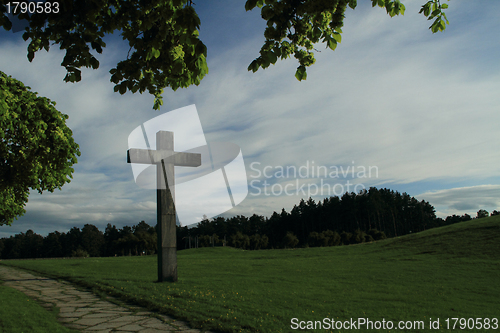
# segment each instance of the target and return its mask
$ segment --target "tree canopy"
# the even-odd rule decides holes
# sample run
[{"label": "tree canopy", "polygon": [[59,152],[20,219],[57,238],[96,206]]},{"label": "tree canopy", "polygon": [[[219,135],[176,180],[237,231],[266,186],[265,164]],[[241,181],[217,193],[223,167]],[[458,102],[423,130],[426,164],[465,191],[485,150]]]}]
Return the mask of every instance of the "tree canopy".
[{"label": "tree canopy", "polygon": [[40,97],[20,82],[0,71],[0,129],[0,187],[0,225],[6,224],[10,225],[17,216],[22,216],[25,212],[24,206],[27,202],[30,188],[41,193],[46,190],[53,192],[55,188],[61,188],[65,183],[69,182],[73,171],[72,165],[78,161],[76,156],[80,156],[79,148],[72,138],[72,132],[65,123],[68,116],[58,111],[55,107],[55,103],[44,97]]},{"label": "tree canopy", "polygon": [[[31,62],[37,51],[44,49],[48,51],[52,43],[67,51],[61,64],[67,71],[64,82],[77,82],[81,80],[80,67],[98,69],[99,62],[92,52],[101,54],[106,45],[102,37],[118,30],[130,47],[125,60],[120,61],[110,72],[111,80],[115,84],[114,91],[123,94],[129,91],[142,93],[146,90],[155,97],[153,109],[160,109],[163,89],[170,86],[173,90],[199,84],[208,71],[206,59],[208,50],[199,37],[200,20],[190,0],[60,0],[57,14],[53,7],[45,6],[42,11],[29,15],[20,8],[7,7],[4,3],[0,4],[0,25],[10,31],[12,24],[7,15],[9,11],[18,18],[29,23],[23,35],[23,40],[30,40],[27,57]],[[266,40],[260,51],[260,55],[249,65],[248,70],[255,72],[292,55],[300,62],[294,76],[299,80],[305,80],[307,76],[306,68],[315,63],[314,48],[317,43],[324,43],[333,51],[340,42],[346,7],[356,8],[357,0],[247,0],[245,6],[247,11],[257,7],[261,9],[261,16],[268,23],[264,33]],[[432,33],[445,30],[446,14],[442,11],[449,6],[437,0],[428,0],[419,11],[434,23],[430,26]],[[385,8],[390,17],[404,13],[406,7],[398,0],[372,0],[372,5]]]}]

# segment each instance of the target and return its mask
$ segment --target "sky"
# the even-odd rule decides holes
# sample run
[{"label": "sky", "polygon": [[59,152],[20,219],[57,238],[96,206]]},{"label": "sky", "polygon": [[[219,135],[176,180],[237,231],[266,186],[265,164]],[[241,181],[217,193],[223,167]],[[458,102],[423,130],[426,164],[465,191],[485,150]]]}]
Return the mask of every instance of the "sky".
[{"label": "sky", "polygon": [[[427,201],[434,206],[438,217],[467,213],[474,217],[479,209],[500,210],[500,132],[497,128],[500,118],[500,41],[500,1],[450,1],[447,13],[450,23],[444,32],[432,34],[428,27],[432,23],[417,11],[425,1],[405,1],[405,16],[390,18],[382,8],[372,8],[370,1],[359,1],[357,9],[347,9],[341,43],[334,52],[317,44],[316,63],[308,69],[307,81],[295,80],[296,59],[290,58],[253,74],[246,68],[257,55],[264,41],[265,22],[258,11],[244,12],[244,1],[228,1],[197,2],[195,8],[201,20],[200,37],[207,47],[209,72],[200,85],[174,91],[166,88],[161,111],[152,110],[153,97],[147,94],[114,94],[109,71],[119,61],[125,58],[128,48],[117,34],[106,37],[107,46],[99,57],[99,70],[83,69],[80,83],[64,83],[65,69],[60,66],[64,54],[54,45],[49,52],[39,51],[31,64],[26,57],[27,44],[19,33],[0,31],[0,70],[23,82],[33,90],[57,103],[56,109],[70,116],[67,122],[81,151],[72,181],[54,192],[31,192],[26,208],[27,212],[10,226],[0,226],[0,238],[31,230],[44,236],[53,231],[67,232],[70,228],[93,224],[103,231],[108,223],[119,227],[135,225],[143,220],[152,225],[156,225],[156,191],[140,188],[134,181],[131,165],[127,163],[128,137],[134,129],[151,119],[167,112],[195,104],[207,142],[229,142],[239,146],[244,161],[248,190],[247,197],[223,216],[259,214],[268,217],[275,211],[290,210],[301,200],[311,197],[317,201],[330,196],[372,187],[387,188]],[[192,221],[180,221],[184,226]]]}]

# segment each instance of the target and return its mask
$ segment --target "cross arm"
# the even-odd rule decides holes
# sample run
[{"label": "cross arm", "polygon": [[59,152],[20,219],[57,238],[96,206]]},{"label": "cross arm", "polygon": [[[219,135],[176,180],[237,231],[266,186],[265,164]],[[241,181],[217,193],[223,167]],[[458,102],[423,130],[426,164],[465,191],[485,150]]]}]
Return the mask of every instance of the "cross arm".
[{"label": "cross arm", "polygon": [[158,164],[163,160],[167,163],[171,163],[175,166],[183,166],[196,167],[201,165],[201,154],[193,153],[188,153],[168,151],[161,151],[145,149],[140,149],[132,148],[127,151],[127,163],[152,164]]}]

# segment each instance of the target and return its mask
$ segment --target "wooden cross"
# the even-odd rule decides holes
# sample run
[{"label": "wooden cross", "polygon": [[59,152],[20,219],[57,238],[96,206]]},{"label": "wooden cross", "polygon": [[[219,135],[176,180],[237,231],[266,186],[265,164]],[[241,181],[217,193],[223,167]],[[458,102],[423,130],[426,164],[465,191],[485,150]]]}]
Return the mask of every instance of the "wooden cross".
[{"label": "wooden cross", "polygon": [[156,132],[156,150],[144,149],[136,149],[132,148],[127,151],[127,163],[155,164],[157,167],[157,222],[158,228],[157,232],[158,236],[158,282],[169,281],[175,282],[178,280],[177,271],[176,240],[176,214],[174,200],[174,166],[185,166],[196,167],[201,165],[201,154],[190,153],[174,152],[174,143],[173,132],[161,131]]}]

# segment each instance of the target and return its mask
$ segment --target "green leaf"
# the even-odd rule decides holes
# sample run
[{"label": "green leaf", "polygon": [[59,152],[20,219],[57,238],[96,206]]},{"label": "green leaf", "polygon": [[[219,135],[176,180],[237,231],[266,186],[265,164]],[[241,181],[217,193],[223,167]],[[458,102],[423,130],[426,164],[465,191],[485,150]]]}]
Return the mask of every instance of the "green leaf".
[{"label": "green leaf", "polygon": [[337,41],[334,39],[328,39],[327,43],[328,47],[332,50],[335,50],[337,46]]},{"label": "green leaf", "polygon": [[121,95],[125,94],[127,89],[126,84],[127,83],[123,82],[119,85],[119,92]]},{"label": "green leaf", "polygon": [[439,29],[439,25],[440,27],[439,19],[436,19],[433,23],[430,28],[433,33],[436,33]]},{"label": "green leaf", "polygon": [[92,69],[96,69],[99,68],[99,62],[95,57],[91,57],[89,63],[90,61],[90,64],[92,68]]},{"label": "green leaf", "polygon": [[440,22],[439,29],[440,31],[444,31],[446,28],[445,21],[441,19]]},{"label": "green leaf", "polygon": [[433,18],[437,16],[441,13],[441,10],[439,9],[435,9],[431,14],[431,18]]},{"label": "green leaf", "polygon": [[270,51],[268,52],[267,52],[265,56],[266,56],[267,60],[272,64],[275,64],[277,60],[277,58],[276,54],[271,51]]},{"label": "green leaf", "polygon": [[333,33],[332,38],[333,36],[333,38],[337,43],[341,43],[342,36],[340,35],[342,34],[337,33]]},{"label": "green leaf", "polygon": [[254,73],[258,70],[259,66],[258,62],[256,61],[258,60],[253,60],[249,66],[248,67],[248,71],[252,71]]},{"label": "green leaf", "polygon": [[249,11],[256,7],[257,4],[257,0],[248,0],[245,4],[245,10],[248,11]]},{"label": "green leaf", "polygon": [[261,14],[262,18],[267,21],[271,19],[274,15],[274,11],[272,10],[271,6],[267,5],[263,7],[262,6]]},{"label": "green leaf", "polygon": [[102,48],[100,44],[94,41],[91,42],[91,47],[94,49],[100,54],[102,53]]},{"label": "green leaf", "polygon": [[299,66],[296,71],[295,76],[299,81],[306,80],[307,76],[306,70],[305,66]]},{"label": "green leaf", "polygon": [[428,17],[430,14],[431,9],[430,7],[430,3],[426,3],[428,4],[424,5],[423,9],[424,11],[424,16]]},{"label": "green leaf", "polygon": [[161,95],[157,96],[159,95],[155,96],[154,104],[153,109],[156,110],[160,110],[160,106],[163,105],[163,97]]}]

